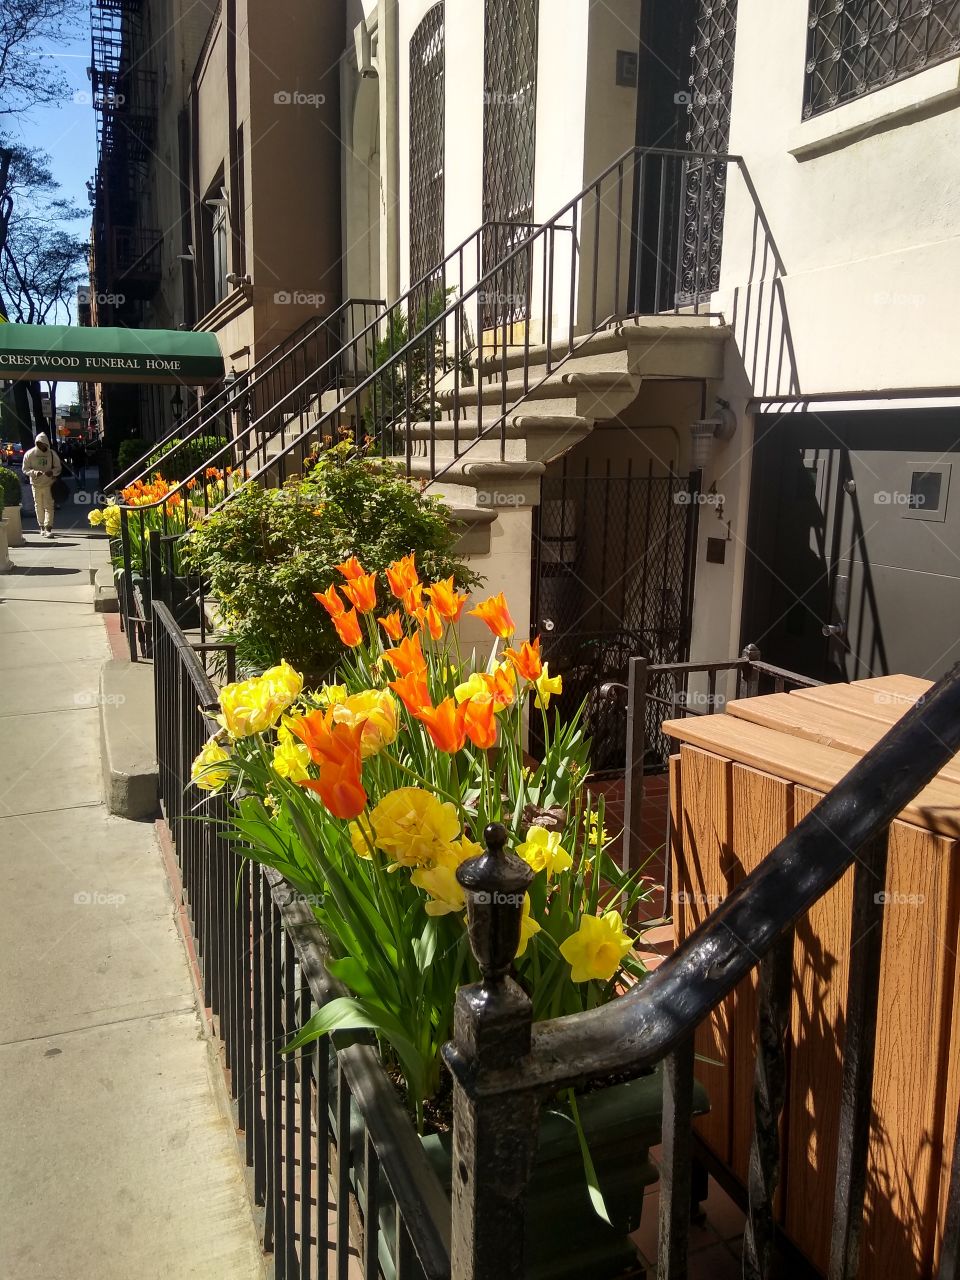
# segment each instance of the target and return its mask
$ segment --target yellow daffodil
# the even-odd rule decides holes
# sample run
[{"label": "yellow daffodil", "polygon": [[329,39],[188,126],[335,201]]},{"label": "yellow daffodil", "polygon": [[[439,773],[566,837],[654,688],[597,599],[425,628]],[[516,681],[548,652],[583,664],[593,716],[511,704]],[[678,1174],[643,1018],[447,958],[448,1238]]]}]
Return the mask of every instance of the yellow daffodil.
[{"label": "yellow daffodil", "polygon": [[533,825],[528,829],[526,840],[516,848],[516,852],[536,873],[545,869],[548,881],[554,875],[569,869],[572,865],[572,856],[560,845],[560,832],[550,831],[541,826]]},{"label": "yellow daffodil", "polygon": [[519,958],[525,953],[530,939],[541,931],[541,926],[532,915],[529,895],[525,893],[519,945],[514,957]]},{"label": "yellow daffodil", "polygon": [[257,677],[227,685],[220,692],[221,715],[217,717],[219,723],[235,738],[247,737],[270,728],[299,695],[302,689],[302,677],[284,661]]},{"label": "yellow daffodil", "polygon": [[198,788],[209,791],[216,791],[225,785],[230,775],[229,769],[217,767],[230,759],[231,752],[219,742],[216,735],[209,739],[192,763],[191,770],[191,780]]},{"label": "yellow daffodil", "polygon": [[584,823],[588,843],[592,846],[605,846],[609,840],[609,834],[607,828],[599,825],[599,815],[594,812],[589,815],[589,819],[585,818]]},{"label": "yellow daffodil", "polygon": [[309,751],[305,744],[294,739],[289,730],[283,730],[283,737],[274,749],[272,767],[276,773],[294,783],[299,783],[310,776],[309,769],[311,758]]},{"label": "yellow daffodil", "polygon": [[558,695],[562,693],[562,676],[549,677],[549,664],[544,662],[541,674],[533,684],[536,691],[536,701],[538,706],[547,709],[552,695]]},{"label": "yellow daffodil", "polygon": [[457,684],[454,690],[455,699],[458,704],[478,696],[489,696],[489,689],[488,684],[481,672],[473,672],[467,681]]},{"label": "yellow daffodil", "polygon": [[366,690],[348,697],[333,706],[333,722],[361,728],[360,742],[361,758],[367,759],[393,743],[399,733],[399,722],[397,702],[387,690]]},{"label": "yellow daffodil", "polygon": [[320,706],[328,707],[344,702],[347,696],[346,685],[324,684],[314,697]]},{"label": "yellow daffodil", "polygon": [[417,787],[398,788],[389,793],[376,805],[371,814],[376,845],[392,857],[396,865],[411,866],[427,865],[442,857],[446,846],[450,845],[461,834],[457,812],[453,804],[440,801],[430,793]]},{"label": "yellow daffodil", "polygon": [[354,852],[360,858],[370,860],[372,857],[371,846],[374,842],[374,833],[369,820],[362,814],[359,818],[349,824],[349,835]]},{"label": "yellow daffodil", "polygon": [[419,867],[411,874],[411,882],[429,895],[430,899],[423,907],[429,916],[440,916],[465,910],[465,893],[456,878],[456,867],[449,864],[438,864],[431,867]]},{"label": "yellow daffodil", "polygon": [[620,914],[615,911],[608,911],[601,917],[586,915],[582,917],[578,931],[566,939],[560,946],[560,953],[571,966],[571,979],[575,982],[584,982],[596,979],[608,981],[614,976],[624,955],[631,949],[631,940],[624,930]]}]

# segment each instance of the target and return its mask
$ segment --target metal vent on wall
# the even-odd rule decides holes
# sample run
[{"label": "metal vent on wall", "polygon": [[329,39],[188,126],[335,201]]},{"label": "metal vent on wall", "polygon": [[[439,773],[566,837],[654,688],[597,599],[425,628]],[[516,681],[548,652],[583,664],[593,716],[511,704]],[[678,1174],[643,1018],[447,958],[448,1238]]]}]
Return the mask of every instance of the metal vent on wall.
[{"label": "metal vent on wall", "polygon": [[[696,10],[695,40],[691,50],[692,65],[689,80],[688,128],[685,139],[690,150],[722,156],[728,151],[737,19],[737,0],[699,0]],[[719,289],[726,188],[726,165],[725,161],[690,162],[684,180],[679,292],[681,302],[701,298]]]},{"label": "metal vent on wall", "polygon": [[960,54],[960,0],[811,0],[809,11],[807,60],[805,68],[804,115],[805,119]]},{"label": "metal vent on wall", "polygon": [[[505,224],[486,229],[483,245],[483,267],[488,272],[520,242],[533,218],[535,159],[538,25],[538,0],[485,0],[483,184],[483,221]],[[485,291],[489,296],[482,301],[482,327],[522,320],[527,315],[528,263],[521,255]]]},{"label": "metal vent on wall", "polygon": [[438,2],[426,14],[412,36],[410,46],[410,282],[420,281],[442,262],[444,254],[444,88],[445,81],[444,5]]}]

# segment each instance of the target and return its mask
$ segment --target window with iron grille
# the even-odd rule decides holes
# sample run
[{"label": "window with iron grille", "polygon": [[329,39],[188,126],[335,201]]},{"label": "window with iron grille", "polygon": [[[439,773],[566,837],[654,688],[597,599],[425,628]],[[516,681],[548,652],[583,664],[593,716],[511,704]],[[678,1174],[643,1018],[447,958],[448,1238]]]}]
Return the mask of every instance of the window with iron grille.
[{"label": "window with iron grille", "polygon": [[960,54],[960,0],[810,0],[809,27],[803,115],[806,119]]},{"label": "window with iron grille", "polygon": [[439,2],[429,10],[416,29],[410,41],[410,278],[412,284],[426,277],[438,267],[444,256],[444,95],[445,74],[444,29],[444,4]]},{"label": "window with iron grille", "polygon": [[[538,21],[538,0],[485,0],[483,187],[483,221],[499,224],[485,230],[483,245],[483,265],[485,273],[497,265],[524,237],[533,218],[535,158]],[[485,328],[527,317],[528,272],[526,260],[521,254],[485,288],[486,298],[482,300],[482,323]]]},{"label": "window with iron grille", "polygon": [[726,163],[709,157],[726,153],[729,141],[737,19],[737,0],[698,0],[695,9],[695,33],[692,47],[686,141],[689,150],[705,154],[702,161],[690,161],[685,167],[678,301],[684,303],[707,296],[719,288],[726,187]]}]

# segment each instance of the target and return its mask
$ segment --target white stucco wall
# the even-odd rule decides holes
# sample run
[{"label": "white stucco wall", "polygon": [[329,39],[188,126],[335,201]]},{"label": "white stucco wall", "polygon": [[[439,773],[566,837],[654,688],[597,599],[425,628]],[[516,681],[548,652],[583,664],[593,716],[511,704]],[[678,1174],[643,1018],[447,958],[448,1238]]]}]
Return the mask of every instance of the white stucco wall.
[{"label": "white stucco wall", "polygon": [[[767,0],[740,0],[729,150],[743,157],[757,200],[739,173],[731,169],[724,230],[721,291],[713,303],[735,327],[736,343],[720,393],[729,399],[741,420],[736,440],[718,449],[704,480],[723,493],[730,534],[725,565],[705,563],[705,537],[717,535],[715,516],[706,508],[701,523],[692,657],[719,660],[738,651],[753,425],[745,409],[750,398],[856,392],[882,401],[884,394],[960,386],[960,314],[955,301],[960,273],[960,57],[803,122],[802,110],[808,0],[781,0],[773,22]],[[771,234],[756,223],[757,203]],[[771,242],[782,260],[777,268]]]}]

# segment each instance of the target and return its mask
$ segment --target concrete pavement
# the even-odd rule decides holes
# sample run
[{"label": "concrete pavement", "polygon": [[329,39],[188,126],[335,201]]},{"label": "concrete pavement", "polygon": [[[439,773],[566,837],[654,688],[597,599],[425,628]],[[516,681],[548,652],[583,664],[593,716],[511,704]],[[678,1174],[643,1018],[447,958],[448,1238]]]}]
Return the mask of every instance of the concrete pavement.
[{"label": "concrete pavement", "polygon": [[152,823],[132,823],[109,815],[103,803],[99,747],[98,676],[110,652],[102,615],[93,613],[89,566],[106,562],[106,542],[87,528],[89,504],[73,502],[58,514],[58,540],[42,541],[29,508],[23,512],[27,545],[11,551],[16,571],[0,577],[0,1063],[0,1276],[49,1280],[181,1280],[251,1280],[265,1273],[219,1070],[194,1002],[193,988]]}]

